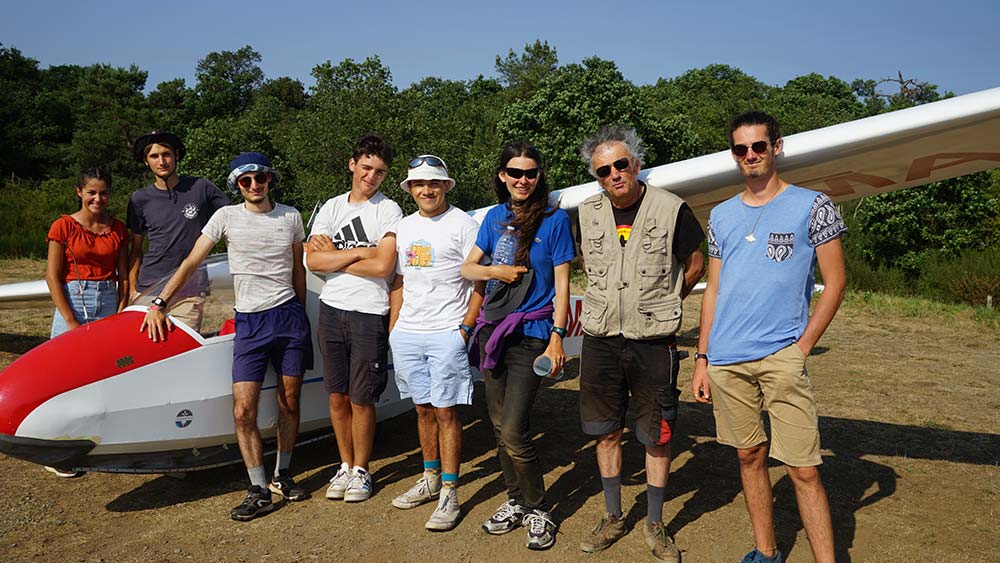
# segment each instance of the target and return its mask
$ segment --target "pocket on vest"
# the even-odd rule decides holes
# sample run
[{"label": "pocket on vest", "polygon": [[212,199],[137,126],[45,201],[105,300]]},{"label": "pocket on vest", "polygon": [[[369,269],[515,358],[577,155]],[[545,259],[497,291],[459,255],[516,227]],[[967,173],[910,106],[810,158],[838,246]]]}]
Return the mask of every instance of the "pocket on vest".
[{"label": "pocket on vest", "polygon": [[644,337],[664,336],[676,333],[680,326],[682,317],[682,306],[680,298],[673,295],[661,300],[640,302],[637,307],[642,319],[642,333]]},{"label": "pocket on vest", "polygon": [[662,288],[667,289],[669,286],[669,280],[670,266],[666,264],[650,263],[648,264],[640,264],[637,269],[639,275],[640,289],[645,290],[653,288]]},{"label": "pocket on vest", "polygon": [[602,296],[593,292],[589,292],[585,294],[581,313],[581,322],[584,332],[601,337],[607,330],[607,311],[608,307],[607,300]]}]

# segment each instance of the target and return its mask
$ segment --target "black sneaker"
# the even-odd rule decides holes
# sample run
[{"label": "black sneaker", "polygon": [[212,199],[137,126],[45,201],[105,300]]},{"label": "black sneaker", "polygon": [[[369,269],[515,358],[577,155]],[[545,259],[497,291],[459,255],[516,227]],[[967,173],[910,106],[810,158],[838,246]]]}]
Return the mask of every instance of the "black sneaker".
[{"label": "black sneaker", "polygon": [[290,474],[280,473],[273,477],[272,481],[269,485],[269,489],[273,492],[279,494],[289,501],[294,502],[305,500],[308,498],[308,493],[295,483]]},{"label": "black sneaker", "polygon": [[254,485],[249,488],[247,496],[240,505],[231,509],[231,518],[238,521],[248,521],[273,510],[274,506],[272,500],[270,491],[259,486]]},{"label": "black sneaker", "polygon": [[487,521],[483,523],[482,528],[488,533],[495,535],[500,535],[511,531],[521,525],[525,515],[526,509],[513,500],[509,500],[500,506],[496,511]]},{"label": "black sneaker", "polygon": [[552,520],[549,513],[538,509],[536,509],[524,515],[523,524],[527,529],[528,540],[527,547],[533,550],[543,550],[548,549],[554,545],[557,531],[557,526]]}]

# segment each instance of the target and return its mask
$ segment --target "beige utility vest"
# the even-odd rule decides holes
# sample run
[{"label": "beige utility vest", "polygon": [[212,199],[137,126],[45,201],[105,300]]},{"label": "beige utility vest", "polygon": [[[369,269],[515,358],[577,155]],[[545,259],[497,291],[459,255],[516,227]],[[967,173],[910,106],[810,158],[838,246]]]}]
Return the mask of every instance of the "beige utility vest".
[{"label": "beige utility vest", "polygon": [[581,313],[581,324],[585,333],[594,336],[615,336],[620,334],[629,339],[649,339],[674,335],[681,325],[682,315],[683,266],[673,254],[674,229],[683,200],[669,192],[646,188],[646,192],[637,214],[625,248],[621,246],[610,199],[604,192],[586,199],[579,207],[580,241],[588,282]]}]

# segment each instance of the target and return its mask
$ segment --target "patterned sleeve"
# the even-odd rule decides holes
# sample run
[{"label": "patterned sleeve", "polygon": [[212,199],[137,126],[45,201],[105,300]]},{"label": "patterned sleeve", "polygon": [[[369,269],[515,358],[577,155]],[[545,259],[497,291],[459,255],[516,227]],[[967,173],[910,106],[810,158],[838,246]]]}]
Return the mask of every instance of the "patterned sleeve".
[{"label": "patterned sleeve", "polygon": [[707,225],[707,236],[708,254],[710,258],[721,259],[721,252],[717,240],[713,225],[710,219]]},{"label": "patterned sleeve", "polygon": [[848,229],[834,204],[826,194],[821,193],[814,199],[809,218],[809,244],[814,248],[840,236]]}]

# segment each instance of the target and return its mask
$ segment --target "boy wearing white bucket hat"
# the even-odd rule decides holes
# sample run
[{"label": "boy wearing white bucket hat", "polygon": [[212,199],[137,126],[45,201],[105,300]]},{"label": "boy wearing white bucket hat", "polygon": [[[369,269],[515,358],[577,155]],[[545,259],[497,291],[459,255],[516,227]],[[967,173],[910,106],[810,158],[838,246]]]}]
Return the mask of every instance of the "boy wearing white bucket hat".
[{"label": "boy wearing white bucket hat", "polygon": [[482,300],[482,289],[473,292],[473,283],[461,276],[461,265],[474,245],[478,229],[478,223],[462,210],[449,204],[445,194],[456,186],[443,160],[433,155],[420,155],[409,162],[407,177],[399,186],[411,194],[419,210],[401,220],[397,229],[397,275],[390,291],[390,345],[394,362],[397,386],[402,397],[411,397],[418,413],[418,432],[423,456],[424,472],[413,486],[393,500],[393,505],[401,509],[410,509],[438,498],[438,505],[424,526],[431,531],[452,530],[460,516],[457,492],[462,427],[455,405],[471,404],[473,385],[466,349]]}]

